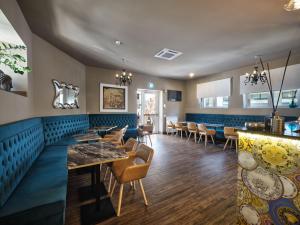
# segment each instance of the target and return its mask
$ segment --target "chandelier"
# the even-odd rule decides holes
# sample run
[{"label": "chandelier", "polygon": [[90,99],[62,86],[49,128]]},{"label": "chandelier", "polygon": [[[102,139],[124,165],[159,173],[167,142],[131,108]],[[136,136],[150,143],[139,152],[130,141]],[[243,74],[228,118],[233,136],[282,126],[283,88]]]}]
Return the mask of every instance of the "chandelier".
[{"label": "chandelier", "polygon": [[124,68],[120,74],[118,73],[115,74],[115,78],[119,85],[122,86],[130,85],[132,82],[132,78],[133,76],[131,72],[127,72]]},{"label": "chandelier", "polygon": [[[252,85],[256,85],[260,82],[262,84],[266,83],[268,78],[267,79],[267,74],[265,70],[261,71],[259,71],[259,68],[257,64],[256,64],[252,73],[250,74],[248,73],[244,74],[246,75],[246,79],[245,79],[244,83],[246,86],[249,82]],[[255,56],[256,60],[259,57],[261,61],[261,57],[259,56]]]},{"label": "chandelier", "polygon": [[246,79],[245,79],[244,83],[246,86],[249,82],[252,85],[257,85],[259,81],[260,82],[263,84],[267,81],[266,71],[259,72],[261,71],[258,70],[258,66],[255,66],[253,71],[252,74],[246,73],[245,76],[246,74]]},{"label": "chandelier", "polygon": [[284,8],[286,11],[290,11],[299,10],[300,8],[300,0],[289,0],[288,3],[287,2],[284,6]]}]

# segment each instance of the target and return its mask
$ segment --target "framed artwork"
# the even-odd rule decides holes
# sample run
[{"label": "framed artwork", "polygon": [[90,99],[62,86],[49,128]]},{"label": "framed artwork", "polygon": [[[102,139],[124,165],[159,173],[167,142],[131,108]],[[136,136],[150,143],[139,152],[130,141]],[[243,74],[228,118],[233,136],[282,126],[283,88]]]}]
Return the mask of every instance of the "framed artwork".
[{"label": "framed artwork", "polygon": [[126,86],[121,86],[117,85],[107,84],[100,83],[100,112],[127,112],[128,110],[128,87]]}]

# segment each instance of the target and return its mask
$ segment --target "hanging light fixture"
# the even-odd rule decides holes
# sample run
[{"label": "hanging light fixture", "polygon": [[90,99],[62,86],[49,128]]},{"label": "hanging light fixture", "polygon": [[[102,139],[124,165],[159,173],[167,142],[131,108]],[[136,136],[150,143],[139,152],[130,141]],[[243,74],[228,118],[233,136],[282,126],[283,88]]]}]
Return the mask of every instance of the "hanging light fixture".
[{"label": "hanging light fixture", "polygon": [[[246,73],[246,78],[244,82],[244,83],[246,86],[249,82],[252,85],[257,85],[259,82],[263,84],[267,82],[267,74],[265,70],[261,71],[259,71],[259,67],[257,62],[252,73]],[[261,56],[255,56],[256,60],[259,58],[260,60],[261,58]]]},{"label": "hanging light fixture", "polygon": [[284,5],[284,9],[287,11],[291,11],[298,10],[300,9],[300,0],[288,0],[288,2]]},{"label": "hanging light fixture", "polygon": [[[115,76],[116,81],[120,86],[124,86],[129,85],[132,83],[133,74],[130,72],[128,72],[124,69],[123,68],[121,73],[116,73]],[[122,58],[123,63],[126,61],[124,60],[126,59]]]}]

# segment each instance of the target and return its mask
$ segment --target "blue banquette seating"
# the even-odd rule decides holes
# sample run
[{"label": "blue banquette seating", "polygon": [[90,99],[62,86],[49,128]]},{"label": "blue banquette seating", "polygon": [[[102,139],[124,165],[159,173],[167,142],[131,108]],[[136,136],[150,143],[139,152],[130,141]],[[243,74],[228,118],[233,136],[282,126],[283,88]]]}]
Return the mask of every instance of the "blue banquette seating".
[{"label": "blue banquette seating", "polygon": [[[186,113],[186,121],[200,123],[221,124],[228,127],[243,127],[245,124],[245,122],[264,122],[265,118],[265,116],[257,115],[237,115],[217,114],[210,114],[190,113]],[[217,138],[224,138],[224,134],[223,127],[220,127],[216,129],[217,133],[216,134]],[[296,120],[296,117],[285,117],[286,122],[287,121],[291,121]]]},{"label": "blue banquette seating", "polygon": [[126,140],[131,137],[135,138],[136,136],[137,138],[137,115],[135,114],[90,114],[89,117],[90,123],[90,127],[103,126],[109,126],[114,125],[119,127],[120,128],[124,127],[128,124],[128,128],[124,138]]},{"label": "blue banquette seating", "polygon": [[[28,119],[0,126],[0,225],[60,225],[64,224],[64,218],[66,203],[68,173],[67,168],[67,145],[75,143],[71,136],[85,131],[90,127],[96,125],[112,125],[116,124],[121,127],[129,124],[130,128],[129,135],[134,135],[134,126],[136,126],[136,116],[132,115],[122,114],[117,117],[110,115],[103,116],[93,115],[79,115],[59,116],[36,118]],[[89,121],[93,121],[92,125]]]}]

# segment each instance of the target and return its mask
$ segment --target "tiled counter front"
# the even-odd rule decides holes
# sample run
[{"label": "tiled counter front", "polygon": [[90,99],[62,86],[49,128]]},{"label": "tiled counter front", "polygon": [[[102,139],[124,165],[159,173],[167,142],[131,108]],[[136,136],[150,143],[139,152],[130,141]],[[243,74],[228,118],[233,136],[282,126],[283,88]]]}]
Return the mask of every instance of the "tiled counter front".
[{"label": "tiled counter front", "polygon": [[283,137],[276,137],[258,134],[254,134],[243,132],[239,132],[238,181],[238,194],[237,198],[238,212],[238,224],[253,224],[269,225],[273,224],[280,225],[291,225],[300,224],[300,196],[299,192],[300,188],[300,140],[294,139],[290,139]]}]

